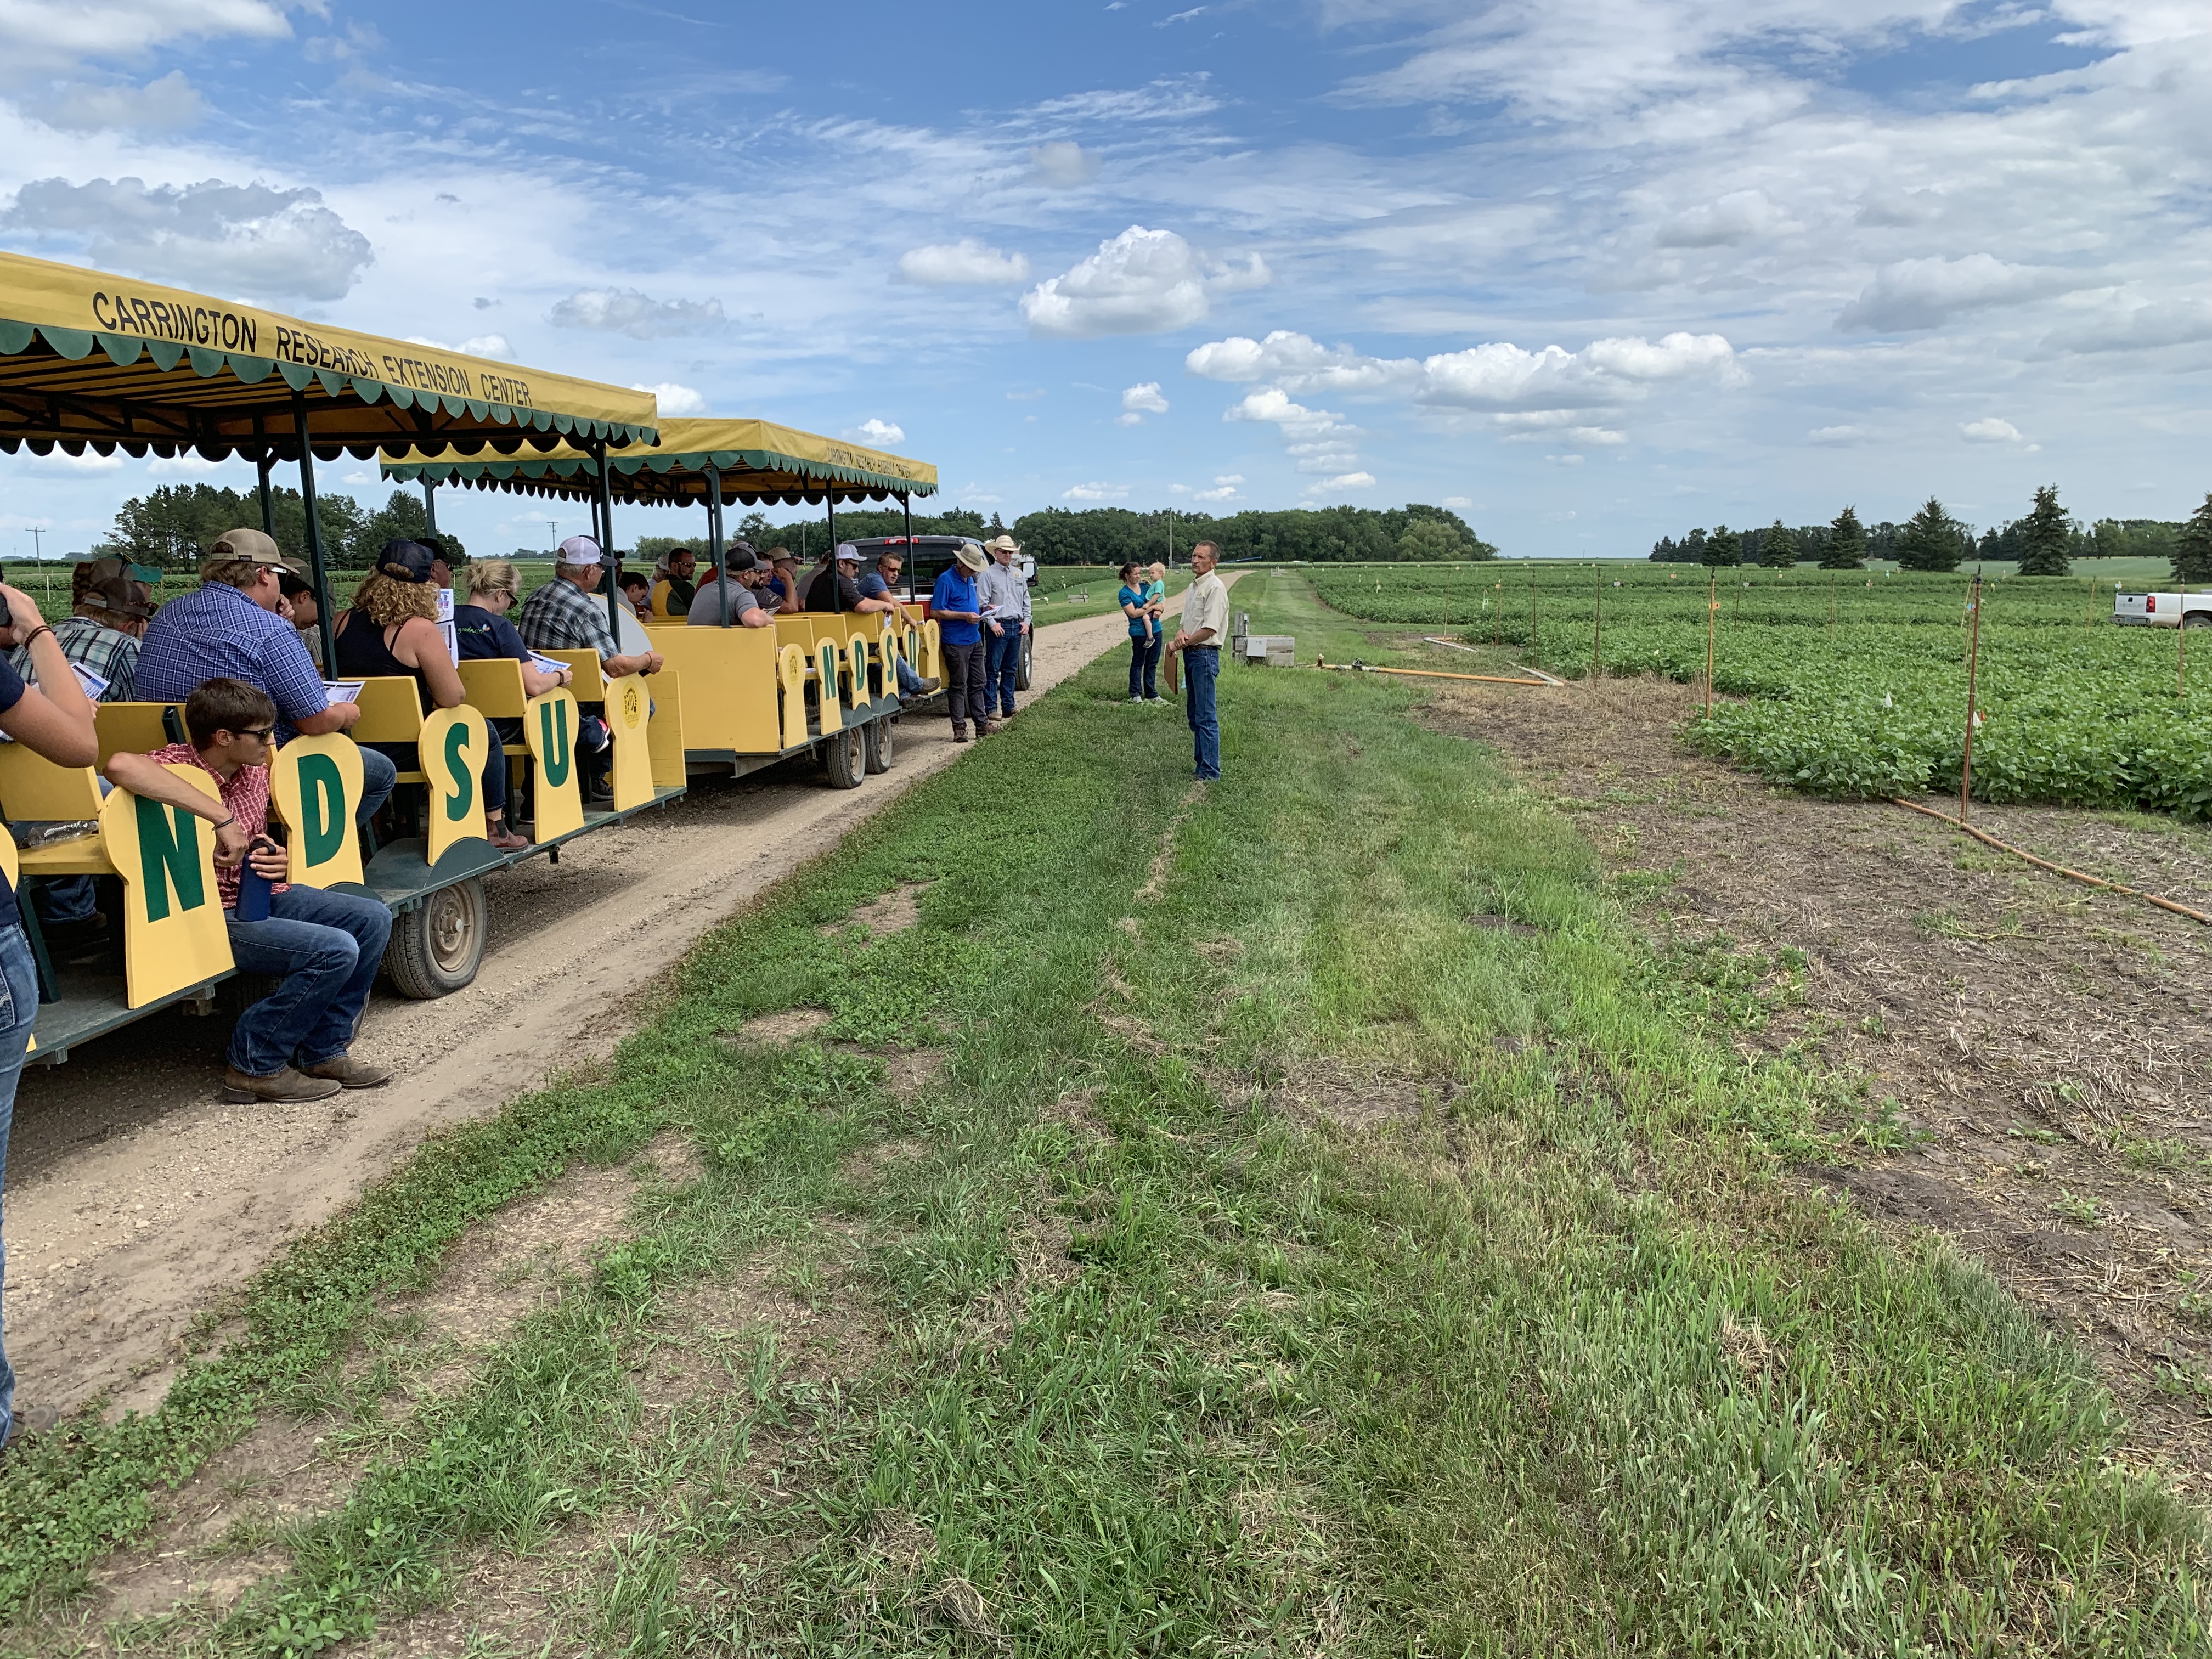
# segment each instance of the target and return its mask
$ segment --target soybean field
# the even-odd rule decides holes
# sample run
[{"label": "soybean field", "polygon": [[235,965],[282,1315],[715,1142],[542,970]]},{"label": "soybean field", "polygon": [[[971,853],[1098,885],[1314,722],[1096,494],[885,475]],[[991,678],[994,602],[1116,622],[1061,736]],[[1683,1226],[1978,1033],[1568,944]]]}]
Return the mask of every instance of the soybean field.
[{"label": "soybean field", "polygon": [[[1860,798],[1958,790],[1965,757],[1971,574],[1725,569],[1711,590],[1712,712],[1691,728],[1695,744],[1771,780],[1818,795]],[[2118,627],[2111,620],[2114,583],[2106,578],[2003,578],[1982,584],[1972,794],[1986,801],[2148,810],[2199,819],[2212,815],[2212,633]],[[1444,571],[1367,568],[1312,573],[1318,593],[1334,608],[1370,622],[1425,625],[1468,642],[1514,647],[1526,662],[1562,677],[1613,676],[1650,675],[1702,684],[1708,647],[1708,573],[1680,567],[1490,567]]]}]

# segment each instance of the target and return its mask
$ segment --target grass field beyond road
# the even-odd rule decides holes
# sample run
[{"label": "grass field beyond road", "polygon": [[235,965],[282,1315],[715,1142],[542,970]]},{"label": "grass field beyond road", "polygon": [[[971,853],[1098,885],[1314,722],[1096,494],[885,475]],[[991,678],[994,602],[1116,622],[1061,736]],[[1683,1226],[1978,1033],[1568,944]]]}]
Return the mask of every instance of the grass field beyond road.
[{"label": "grass field beyond road", "polygon": [[[1224,676],[1224,782],[1194,789],[1182,721],[1121,702],[1121,662],[1109,657],[703,945],[611,1064],[437,1143],[262,1277],[158,1416],[50,1441],[0,1467],[0,1562],[18,1651],[66,1652],[117,1609],[103,1586],[178,1551],[201,1599],[127,1617],[112,1644],[161,1654],[301,1654],[356,1637],[368,1652],[596,1653],[2180,1654],[2206,1644],[2203,1520],[2148,1473],[2121,1464],[2112,1405],[2082,1358],[1940,1244],[1899,1249],[1791,1170],[1825,1157],[1850,1101],[1818,1073],[1739,1055],[1711,1010],[1787,985],[1712,981],[1638,944],[1618,891],[1570,825],[1466,741],[1425,728],[1407,684],[1268,669]],[[178,1542],[237,1468],[228,1443],[298,1433],[315,1447],[216,1536]],[[563,1257],[538,1233],[618,1186],[627,1206],[545,1297],[514,1306],[513,1277]],[[1252,576],[1235,593],[1257,628],[1329,650],[1333,623],[1297,579]]]}]

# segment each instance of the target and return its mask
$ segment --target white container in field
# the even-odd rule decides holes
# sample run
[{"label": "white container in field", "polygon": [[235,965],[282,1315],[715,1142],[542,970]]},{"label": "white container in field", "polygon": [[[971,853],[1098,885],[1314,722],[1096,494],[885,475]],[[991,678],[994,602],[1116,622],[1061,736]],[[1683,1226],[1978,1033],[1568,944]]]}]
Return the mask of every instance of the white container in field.
[{"label": "white container in field", "polygon": [[1243,641],[1244,660],[1249,665],[1291,666],[1295,661],[1295,636],[1279,635],[1247,635]]}]

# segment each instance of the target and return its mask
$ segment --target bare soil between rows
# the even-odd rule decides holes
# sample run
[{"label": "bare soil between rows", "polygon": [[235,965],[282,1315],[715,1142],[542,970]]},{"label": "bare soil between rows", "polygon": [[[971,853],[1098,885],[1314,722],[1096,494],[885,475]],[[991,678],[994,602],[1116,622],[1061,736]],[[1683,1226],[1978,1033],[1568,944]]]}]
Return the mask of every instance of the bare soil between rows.
[{"label": "bare soil between rows", "polygon": [[[2130,1416],[2131,1447],[2198,1492],[2212,1484],[2212,928],[2040,872],[1893,804],[1817,801],[1689,752],[1680,734],[1698,705],[1690,688],[1649,679],[1547,690],[1460,685],[1438,691],[1423,717],[1496,750],[1524,783],[1571,814],[1630,892],[1656,948],[1672,951],[1724,938],[1736,952],[1802,953],[1802,994],[1735,1041],[1749,1054],[1798,1051],[1863,1085],[1870,1146],[1846,1143],[1846,1163],[1806,1175],[1839,1188],[1887,1226],[1942,1234],[2091,1353]],[[2212,904],[2212,832],[2132,814],[1975,806],[1977,824],[2040,856],[2203,908]]]}]

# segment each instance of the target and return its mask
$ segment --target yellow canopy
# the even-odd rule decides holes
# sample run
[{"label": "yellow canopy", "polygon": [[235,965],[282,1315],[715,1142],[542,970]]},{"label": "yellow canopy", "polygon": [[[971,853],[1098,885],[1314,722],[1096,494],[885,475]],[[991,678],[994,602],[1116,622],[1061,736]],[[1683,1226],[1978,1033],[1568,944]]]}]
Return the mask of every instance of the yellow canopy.
[{"label": "yellow canopy", "polygon": [[[660,422],[658,447],[609,456],[609,496],[629,503],[686,503],[707,499],[709,467],[720,473],[725,498],[747,504],[932,495],[938,489],[938,470],[930,465],[759,419],[673,418]],[[383,470],[388,479],[453,483],[526,494],[586,498],[597,494],[597,465],[591,456],[572,446],[508,459],[443,460],[418,448],[386,452]]]},{"label": "yellow canopy", "polygon": [[652,442],[659,422],[653,395],[314,323],[197,294],[0,252],[0,450],[66,451],[173,455],[188,449],[212,460],[239,453],[297,454],[295,393],[303,398],[312,449],[326,460],[344,451],[366,460],[383,447],[404,442],[427,453],[501,453],[596,441],[619,446]]}]

